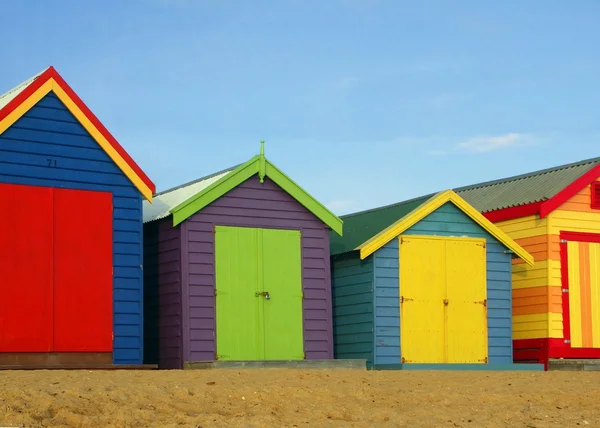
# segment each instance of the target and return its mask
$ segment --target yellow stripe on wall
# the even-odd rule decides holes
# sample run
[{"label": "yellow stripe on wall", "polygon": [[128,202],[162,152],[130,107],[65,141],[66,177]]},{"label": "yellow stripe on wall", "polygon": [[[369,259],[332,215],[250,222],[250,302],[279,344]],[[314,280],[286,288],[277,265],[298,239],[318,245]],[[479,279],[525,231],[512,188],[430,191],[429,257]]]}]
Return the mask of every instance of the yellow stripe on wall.
[{"label": "yellow stripe on wall", "polygon": [[561,265],[559,260],[546,260],[542,261],[536,261],[533,267],[522,264],[516,264],[512,266],[512,273],[513,289],[530,288],[534,287],[549,286],[551,287],[556,286],[561,286]]},{"label": "yellow stripe on wall", "polygon": [[579,212],[563,210],[556,210],[550,214],[548,218],[549,222],[549,234],[560,234],[561,231],[568,231],[600,234],[600,212]]},{"label": "yellow stripe on wall", "polygon": [[515,340],[522,339],[550,338],[563,338],[563,333],[562,314],[558,313],[541,313],[543,314],[519,315],[513,316],[513,337]]},{"label": "yellow stripe on wall", "polygon": [[548,234],[548,219],[546,218],[540,220],[535,214],[530,216],[499,222],[494,224],[513,239],[521,239],[536,236]]}]

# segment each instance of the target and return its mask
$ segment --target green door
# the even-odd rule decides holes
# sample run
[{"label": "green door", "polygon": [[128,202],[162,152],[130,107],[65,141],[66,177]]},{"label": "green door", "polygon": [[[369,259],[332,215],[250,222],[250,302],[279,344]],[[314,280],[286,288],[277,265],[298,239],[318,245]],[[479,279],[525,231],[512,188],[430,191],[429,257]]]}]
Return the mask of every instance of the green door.
[{"label": "green door", "polygon": [[217,226],[215,239],[216,277],[216,322],[217,358],[225,360],[282,360],[303,359],[302,299],[301,236],[299,231],[230,227]]},{"label": "green door", "polygon": [[216,337],[217,359],[232,360],[260,360],[262,355],[262,336],[259,332],[261,328],[258,304],[251,304],[256,301],[255,293],[259,291],[258,247],[259,233],[258,229],[225,227],[217,227],[215,237],[216,271]]},{"label": "green door", "polygon": [[301,242],[301,235],[299,231],[285,230],[263,229],[262,234],[263,291],[268,292],[270,299],[261,298],[264,323],[264,347],[266,360],[304,360],[303,349],[302,303]]}]

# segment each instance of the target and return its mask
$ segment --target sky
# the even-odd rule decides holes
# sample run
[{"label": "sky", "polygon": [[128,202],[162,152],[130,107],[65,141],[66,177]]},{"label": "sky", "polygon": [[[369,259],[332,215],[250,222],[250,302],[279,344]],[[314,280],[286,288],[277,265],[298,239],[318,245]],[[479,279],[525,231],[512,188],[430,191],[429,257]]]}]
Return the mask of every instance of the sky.
[{"label": "sky", "polygon": [[2,4],[0,92],[6,91],[52,64],[148,175],[160,191],[238,164],[257,154],[264,139],[266,156],[302,187],[338,215],[389,204],[425,194],[600,156],[600,25],[600,2],[593,0],[570,2],[556,0],[484,2],[480,1],[322,0],[106,0],[93,2],[77,0],[31,0]]}]

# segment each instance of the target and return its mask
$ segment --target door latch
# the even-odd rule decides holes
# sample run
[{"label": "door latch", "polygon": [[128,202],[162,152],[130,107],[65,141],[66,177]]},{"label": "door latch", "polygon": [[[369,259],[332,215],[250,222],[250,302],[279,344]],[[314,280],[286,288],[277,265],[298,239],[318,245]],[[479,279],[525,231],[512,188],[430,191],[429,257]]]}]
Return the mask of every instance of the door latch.
[{"label": "door latch", "polygon": [[270,300],[271,297],[270,296],[269,292],[256,292],[255,295],[257,297],[261,296],[265,297],[266,300]]}]

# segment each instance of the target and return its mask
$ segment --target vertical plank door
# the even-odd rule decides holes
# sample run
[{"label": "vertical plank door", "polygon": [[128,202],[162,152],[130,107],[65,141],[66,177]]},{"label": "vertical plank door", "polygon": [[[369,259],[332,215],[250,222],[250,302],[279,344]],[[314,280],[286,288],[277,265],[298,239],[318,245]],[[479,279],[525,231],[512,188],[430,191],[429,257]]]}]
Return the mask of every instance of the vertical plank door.
[{"label": "vertical plank door", "polygon": [[486,363],[488,355],[487,309],[486,304],[487,293],[486,274],[486,256],[485,241],[466,238],[449,238],[445,241],[446,251],[446,323],[447,363]]},{"label": "vertical plank door", "polygon": [[570,331],[570,348],[582,348],[586,349],[595,348],[600,348],[600,244],[595,242],[581,242],[569,240],[567,244],[568,264],[568,288]]},{"label": "vertical plank door", "polygon": [[52,348],[52,257],[52,188],[5,184],[0,184],[0,224],[2,228],[0,236],[0,352],[50,352]]},{"label": "vertical plank door", "polygon": [[216,312],[216,346],[217,360],[263,360],[264,350],[262,328],[262,320],[259,314],[259,284],[261,272],[259,268],[259,230],[250,228],[216,226],[215,231]]},{"label": "vertical plank door", "polygon": [[445,282],[445,256],[443,240],[411,236],[400,236],[400,291],[401,354],[403,363],[445,363],[444,306]]},{"label": "vertical plank door", "polygon": [[268,293],[269,299],[264,296],[260,299],[264,325],[264,360],[304,360],[302,273],[301,248],[301,231],[288,230],[262,229],[261,261],[262,269],[262,292]]},{"label": "vertical plank door", "polygon": [[54,189],[54,352],[113,352],[113,249],[112,194],[107,192],[99,192],[64,189]]}]

